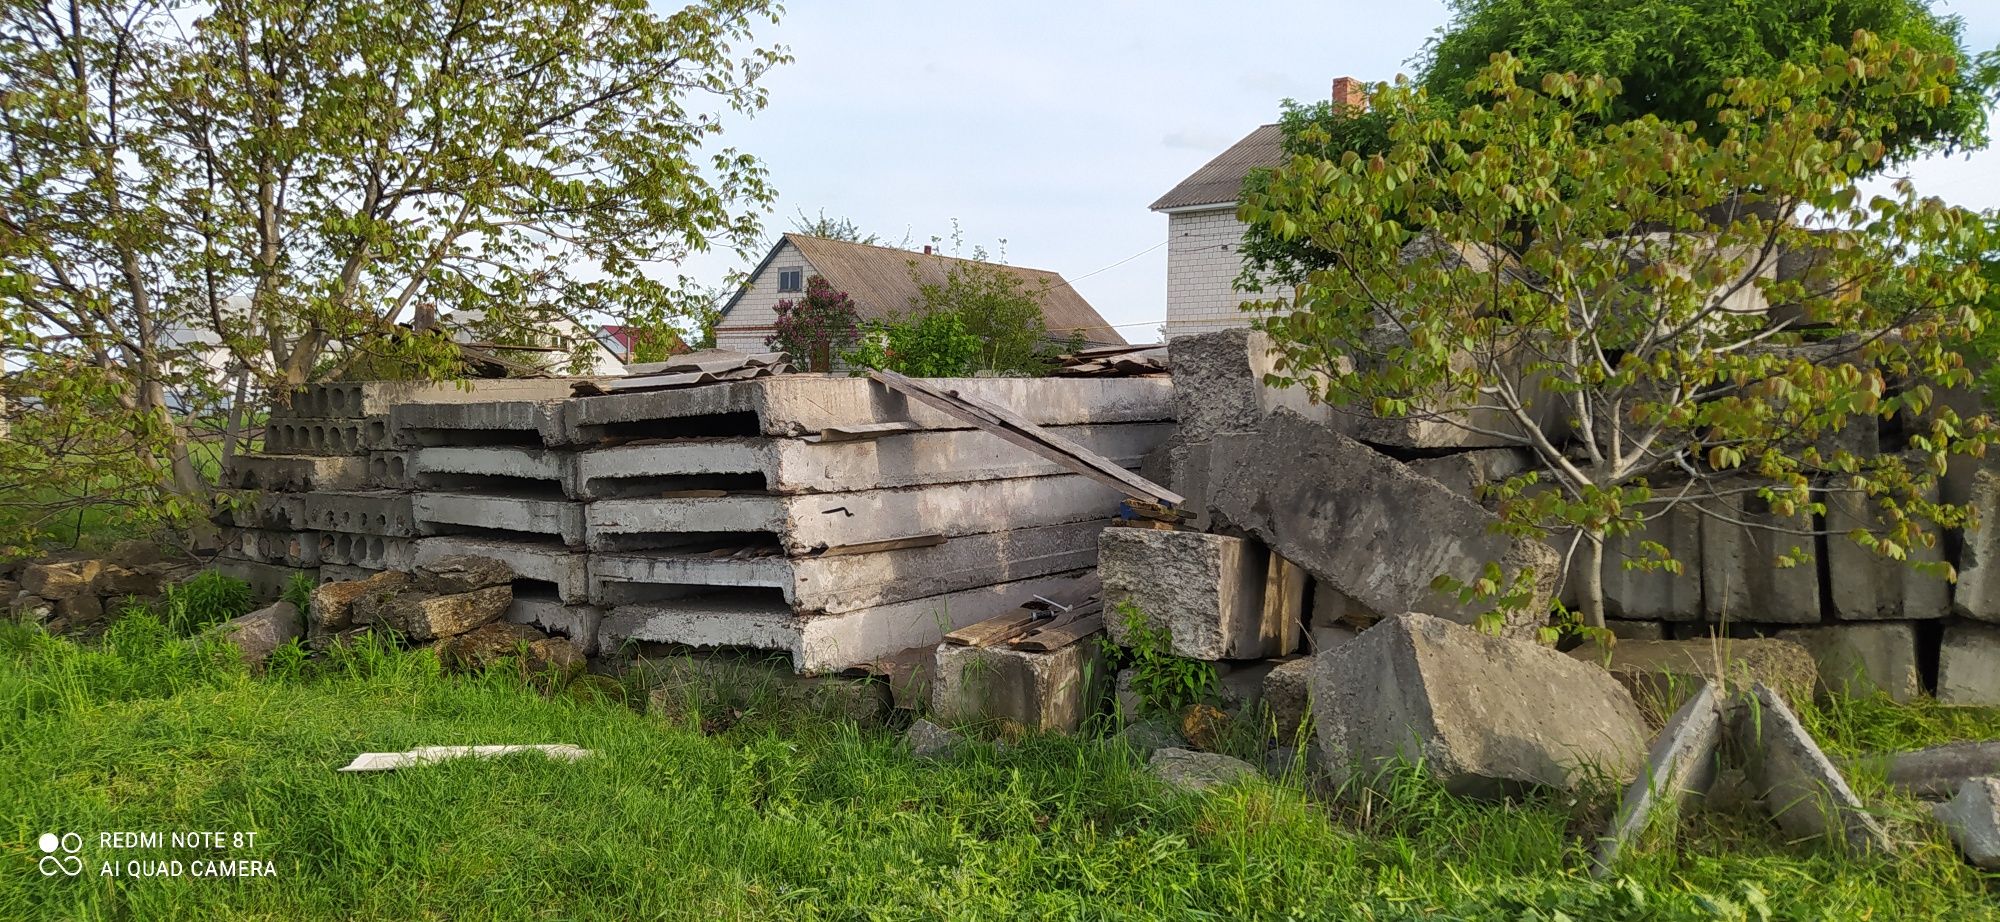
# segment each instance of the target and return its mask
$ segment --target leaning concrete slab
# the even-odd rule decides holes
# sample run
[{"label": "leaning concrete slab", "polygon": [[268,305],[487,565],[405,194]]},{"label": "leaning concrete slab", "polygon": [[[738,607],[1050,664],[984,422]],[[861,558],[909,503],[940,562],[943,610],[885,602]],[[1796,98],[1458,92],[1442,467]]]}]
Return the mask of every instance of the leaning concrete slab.
[{"label": "leaning concrete slab", "polygon": [[1116,644],[1131,646],[1131,627],[1119,609],[1129,604],[1152,630],[1165,632],[1173,655],[1206,661],[1252,659],[1287,655],[1297,648],[1299,625],[1296,610],[1287,618],[1282,607],[1265,605],[1271,554],[1255,542],[1222,535],[1134,528],[1108,528],[1099,537],[1098,571],[1103,582],[1107,632]]},{"label": "leaning concrete slab", "polygon": [[415,537],[419,532],[410,494],[391,491],[360,491],[344,493],[324,492],[309,494],[304,498],[303,527],[326,531],[378,535],[390,537]]},{"label": "leaning concrete slab", "polygon": [[1859,761],[1879,766],[1888,784],[1915,797],[1928,800],[1949,799],[1964,781],[1971,778],[1991,775],[2000,776],[2000,739],[1952,743],[1921,749],[1865,757]]},{"label": "leaning concrete slab", "polygon": [[566,545],[582,545],[584,538],[584,504],[563,500],[431,492],[411,494],[412,514],[420,531],[426,536],[504,532],[526,535],[542,535],[556,538]]},{"label": "leaning concrete slab", "polygon": [[944,643],[937,646],[932,686],[932,711],[949,724],[1001,719],[1013,721],[1030,730],[1071,732],[1078,728],[1084,718],[1095,711],[1105,670],[1101,645],[1081,641],[1052,652],[1029,652],[1002,646],[984,647]]},{"label": "leaning concrete slab", "polygon": [[1101,521],[1090,521],[954,537],[933,545],[855,554],[798,557],[713,555],[695,552],[648,551],[591,554],[591,598],[601,604],[612,605],[668,599],[732,587],[759,587],[777,591],[794,610],[833,614],[1003,582],[1086,568],[1095,564]]},{"label": "leaning concrete slab", "polygon": [[500,561],[513,573],[517,592],[548,595],[566,604],[580,604],[590,600],[590,572],[588,555],[572,548],[545,540],[529,540],[457,535],[443,535],[419,539],[413,563],[421,567],[452,556],[472,556]]},{"label": "leaning concrete slab", "polygon": [[1950,802],[1933,806],[1933,816],[1946,827],[1949,835],[1970,863],[1977,867],[1988,870],[2000,870],[2000,777],[1989,776],[1965,780]]},{"label": "leaning concrete slab", "polygon": [[1600,877],[1610,872],[1623,848],[1641,835],[1664,807],[1672,811],[1668,818],[1680,816],[1712,785],[1719,767],[1719,755],[1726,729],[1719,697],[1713,685],[1705,682],[1671,717],[1650,748],[1644,772],[1629,785],[1605,836],[1601,837],[1593,856],[1593,872]]},{"label": "leaning concrete slab", "polygon": [[[578,455],[582,494],[594,499],[655,496],[665,492],[698,489],[751,489],[782,493],[827,493],[1054,475],[1068,471],[1040,456],[979,430],[909,431],[847,442],[761,437],[675,439],[586,451]],[[1125,467],[1134,467],[1172,432],[1169,423],[1138,423],[1054,427],[1053,431]]]},{"label": "leaning concrete slab", "polygon": [[1814,553],[1813,523],[1810,514],[1785,518],[1757,510],[1758,499],[1753,495],[1723,513],[1744,525],[1704,515],[1702,523],[1702,592],[1708,621],[1740,623],[1759,622],[1818,624],[1821,620],[1819,567],[1813,559],[1798,560],[1793,566],[1780,566],[1777,559],[1797,547],[1809,555]]},{"label": "leaning concrete slab", "polygon": [[[909,421],[924,429],[970,429],[959,419],[910,400],[865,378],[796,374],[698,387],[577,399],[564,404],[564,441],[572,445],[594,445],[606,439],[710,437],[763,435],[800,436],[834,428]],[[1163,421],[1170,418],[1171,382],[1164,378],[972,378],[930,380],[932,385],[1010,407],[1040,426]]]},{"label": "leaning concrete slab", "polygon": [[1959,577],[1954,589],[1953,610],[1960,616],[1988,622],[2000,622],[2000,472],[1982,468],[1974,474],[1968,503],[1977,514],[1977,525],[1964,531],[1957,568]]},{"label": "leaning concrete slab", "polygon": [[1795,839],[1818,839],[1858,851],[1886,853],[1892,849],[1886,833],[1795,716],[1783,697],[1758,683],[1735,713],[1733,733],[1737,750],[1746,755],[1745,772],[1751,785],[1782,830]]},{"label": "leaning concrete slab", "polygon": [[1075,474],[833,494],[769,495],[602,500],[588,504],[588,544],[594,552],[670,547],[714,540],[715,536],[761,536],[760,541],[775,539],[789,554],[800,555],[827,549],[931,535],[958,536],[1110,518],[1118,509],[1118,493],[1094,481]]},{"label": "leaning concrete slab", "polygon": [[831,615],[798,616],[780,602],[754,593],[721,593],[657,603],[622,605],[608,612],[600,630],[600,651],[615,651],[628,641],[674,644],[700,648],[753,648],[789,652],[798,672],[824,672],[885,658],[912,647],[936,645],[946,632],[1011,611],[1033,596],[1075,592],[1077,573],[1016,581]]},{"label": "leaning concrete slab", "polygon": [[1821,688],[1863,698],[1879,692],[1898,702],[1907,702],[1922,694],[1915,625],[1909,622],[1877,622],[1826,625],[1778,631],[1776,638],[1799,644],[1811,653],[1818,665]]},{"label": "leaning concrete slab", "polygon": [[1312,710],[1326,767],[1333,782],[1368,781],[1391,762],[1419,763],[1450,792],[1489,799],[1511,796],[1539,787],[1573,789],[1600,772],[1621,781],[1635,776],[1647,749],[1643,718],[1624,688],[1601,669],[1532,643],[1494,637],[1439,618],[1409,612],[1386,619],[1335,650],[1315,656],[1311,680]]},{"label": "leaning concrete slab", "polygon": [[1510,478],[1529,470],[1533,463],[1533,456],[1524,448],[1490,448],[1464,451],[1410,461],[1409,465],[1415,472],[1440,482],[1455,493],[1477,502],[1483,500],[1486,488],[1504,483]]},{"label": "leaning concrete slab", "polygon": [[1940,649],[1937,697],[1940,703],[1950,705],[2000,707],[2000,626],[1971,623],[1956,623],[1946,627]]},{"label": "leaning concrete slab", "polygon": [[[1893,560],[1862,547],[1845,536],[1858,530],[1878,530],[1885,527],[1869,496],[1847,484],[1847,488],[1825,491],[1829,596],[1835,615],[1844,620],[1892,620],[1941,618],[1950,614],[1952,585],[1942,576],[1919,571],[1912,565],[1943,562],[1943,550],[1938,546],[1908,548],[1908,560]],[[1933,489],[1930,499],[1937,499]]]},{"label": "leaning concrete slab", "polygon": [[1501,568],[1506,586],[1526,573],[1528,602],[1506,619],[1509,635],[1527,635],[1544,622],[1560,568],[1560,555],[1544,543],[1494,533],[1495,515],[1377,451],[1294,414],[1279,411],[1255,433],[1217,442],[1211,453],[1211,501],[1217,514],[1373,612],[1429,611],[1459,623],[1475,623],[1491,606],[1432,588],[1442,574],[1471,585],[1490,563]]}]

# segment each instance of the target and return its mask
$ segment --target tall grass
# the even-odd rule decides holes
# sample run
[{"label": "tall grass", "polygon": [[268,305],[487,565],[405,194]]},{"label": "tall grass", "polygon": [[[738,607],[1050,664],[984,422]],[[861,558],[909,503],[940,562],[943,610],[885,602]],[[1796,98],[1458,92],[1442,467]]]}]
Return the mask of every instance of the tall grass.
[{"label": "tall grass", "polygon": [[[97,650],[0,625],[0,812],[9,828],[0,841],[0,919],[767,919],[1095,918],[1194,919],[1995,919],[1993,882],[1929,846],[1900,859],[1842,858],[1784,844],[1762,824],[1744,823],[1635,855],[1606,883],[1585,875],[1589,810],[1557,799],[1498,806],[1456,800],[1412,770],[1390,778],[1381,796],[1332,806],[1289,784],[1254,782],[1203,796],[1168,792],[1126,750],[1085,739],[1034,736],[1005,747],[974,742],[939,762],[914,760],[892,734],[784,710],[769,696],[727,702],[738,719],[717,723],[694,710],[649,717],[610,694],[539,695],[510,672],[451,677],[431,655],[364,642],[321,661],[282,656],[260,677],[205,641],[181,639],[155,618],[138,613],[117,623]],[[99,831],[190,829],[258,833],[256,849],[227,856],[275,861],[277,877],[233,880],[98,877],[98,862],[196,857],[193,853],[98,848]],[[336,773],[353,755],[429,744],[578,743],[596,754],[576,764],[524,757],[361,775]],[[73,880],[34,873],[40,832],[80,832],[89,871]]]}]

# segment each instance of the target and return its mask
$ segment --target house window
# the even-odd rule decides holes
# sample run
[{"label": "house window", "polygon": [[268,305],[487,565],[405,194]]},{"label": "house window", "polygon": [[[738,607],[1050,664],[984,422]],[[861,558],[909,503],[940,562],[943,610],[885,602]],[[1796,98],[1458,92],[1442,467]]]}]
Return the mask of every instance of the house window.
[{"label": "house window", "polygon": [[783,293],[803,291],[803,269],[780,269],[778,276],[778,290]]}]

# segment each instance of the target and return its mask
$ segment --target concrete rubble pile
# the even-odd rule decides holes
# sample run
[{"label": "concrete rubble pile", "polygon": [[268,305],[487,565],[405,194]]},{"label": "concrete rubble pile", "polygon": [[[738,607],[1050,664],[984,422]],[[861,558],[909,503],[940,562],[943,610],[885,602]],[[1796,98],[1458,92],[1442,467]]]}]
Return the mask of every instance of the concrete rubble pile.
[{"label": "concrete rubble pile", "polygon": [[[1068,586],[1095,565],[1098,532],[1120,507],[1117,492],[866,379],[827,375],[773,374],[672,388],[572,397],[569,381],[480,382],[473,392],[392,393],[386,384],[334,385],[305,390],[290,413],[274,418],[269,452],[240,459],[230,472],[231,485],[263,492],[234,516],[227,568],[271,592],[294,571],[348,581],[463,554],[502,561],[515,573],[509,619],[573,639],[594,655],[631,643],[783,651],[800,671],[821,672],[869,663]],[[1172,433],[1168,380],[1143,378],[981,379],[932,382],[1003,405],[1126,467],[1135,467]]]}]

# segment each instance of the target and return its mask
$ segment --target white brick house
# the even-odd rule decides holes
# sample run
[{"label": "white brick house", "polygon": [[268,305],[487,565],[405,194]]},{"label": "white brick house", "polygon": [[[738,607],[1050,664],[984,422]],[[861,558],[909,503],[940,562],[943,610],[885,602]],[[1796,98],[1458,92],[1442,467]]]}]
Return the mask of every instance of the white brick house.
[{"label": "white brick house", "polygon": [[[1240,310],[1243,301],[1290,299],[1291,287],[1246,291],[1236,291],[1235,283],[1242,270],[1241,246],[1246,226],[1235,218],[1243,183],[1250,171],[1275,167],[1283,160],[1282,132],[1276,123],[1260,126],[1193,173],[1151,205],[1151,210],[1168,216],[1168,294],[1166,334],[1169,338],[1248,325],[1249,315]],[[1366,105],[1365,87],[1353,77],[1339,77],[1332,82],[1332,100],[1356,109]]]},{"label": "white brick house", "polygon": [[1278,124],[1261,126],[1188,177],[1152,204],[1151,210],[1168,216],[1167,338],[1244,326],[1249,318],[1239,307],[1246,300],[1288,298],[1290,289],[1239,292],[1234,285],[1243,268],[1240,250],[1246,227],[1236,216],[1242,184],[1250,170],[1277,166],[1283,155]]}]

